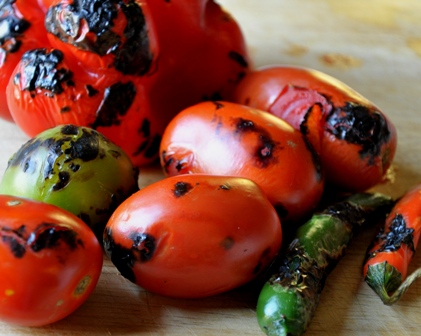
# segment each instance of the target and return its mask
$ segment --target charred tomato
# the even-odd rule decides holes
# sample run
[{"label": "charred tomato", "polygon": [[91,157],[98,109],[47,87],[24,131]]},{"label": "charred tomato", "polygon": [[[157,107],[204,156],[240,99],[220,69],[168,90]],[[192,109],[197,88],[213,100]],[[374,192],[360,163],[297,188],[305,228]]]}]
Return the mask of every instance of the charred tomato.
[{"label": "charred tomato", "polygon": [[0,2],[0,23],[1,27],[0,36],[0,117],[9,121],[13,120],[8,108],[6,96],[6,88],[14,69],[19,62],[24,52],[36,48],[44,47],[48,45],[47,33],[44,24],[44,13],[38,4],[35,0],[6,0]]},{"label": "charred tomato", "polygon": [[11,112],[18,125],[30,136],[62,123],[70,123],[96,129],[122,148],[136,166],[152,162],[158,158],[159,143],[165,126],[178,111],[195,103],[216,97],[229,97],[240,79],[249,69],[249,61],[242,34],[235,20],[212,0],[197,0],[187,3],[175,1],[97,0],[54,1],[46,16],[46,25],[51,48],[26,55],[13,74],[8,87],[8,100]]},{"label": "charred tomato", "polygon": [[0,320],[8,323],[27,326],[40,326],[55,322],[71,314],[86,301],[96,286],[102,269],[103,255],[101,246],[89,227],[77,217],[62,209],[52,205],[32,200],[6,195],[0,195],[0,305]]},{"label": "charred tomato", "polygon": [[[203,173],[209,174],[239,176],[251,179],[263,189],[271,203],[275,206],[283,221],[298,221],[311,212],[317,205],[323,192],[324,186],[323,173],[320,168],[317,151],[305,135],[281,119],[269,113],[238,104],[220,101],[199,103],[182,111],[170,122],[163,135],[160,151],[161,165],[167,175]],[[312,120],[310,112],[307,121]]]},{"label": "charred tomato", "polygon": [[0,183],[0,193],[30,198],[56,205],[76,215],[87,223],[99,237],[102,237],[102,232],[107,221],[116,207],[125,199],[137,190],[137,171],[126,154],[118,147],[97,131],[86,127],[70,125],[62,125],[42,132],[27,142],[11,157],[3,177]]},{"label": "charred tomato", "polygon": [[142,189],[122,203],[113,214],[104,231],[104,247],[108,256],[124,277],[146,289],[159,294],[173,297],[194,298],[210,296],[235,288],[253,279],[266,269],[278,253],[282,240],[282,231],[280,221],[275,210],[261,189],[253,181],[243,178],[196,174],[170,177],[161,180]]},{"label": "charred tomato", "polygon": [[267,111],[287,121],[297,129],[301,127],[307,112],[317,104],[322,111],[319,128],[322,130],[321,161],[326,174],[326,182],[341,190],[350,191],[362,191],[370,188],[382,181],[393,160],[396,151],[397,141],[397,134],[394,125],[380,109],[367,99],[339,80],[317,70],[302,67],[284,66],[267,66],[256,70],[246,76],[237,87],[234,101]]}]

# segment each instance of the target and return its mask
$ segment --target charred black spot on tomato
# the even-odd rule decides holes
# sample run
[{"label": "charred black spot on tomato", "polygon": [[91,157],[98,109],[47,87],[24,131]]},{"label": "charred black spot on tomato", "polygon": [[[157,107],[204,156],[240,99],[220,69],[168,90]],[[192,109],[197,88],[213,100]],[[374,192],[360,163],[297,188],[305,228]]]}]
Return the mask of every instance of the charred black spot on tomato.
[{"label": "charred black spot on tomato", "polygon": [[233,247],[235,243],[234,238],[230,237],[232,236],[227,236],[227,237],[223,239],[220,243],[220,246],[224,248],[225,250],[229,250]]},{"label": "charred black spot on tomato", "polygon": [[82,129],[82,135],[74,141],[71,141],[71,146],[66,150],[66,154],[68,154],[71,159],[80,159],[85,162],[93,160],[97,158],[100,153],[100,141],[99,136],[97,132],[91,132],[86,129]]},{"label": "charred black spot on tomato", "polygon": [[92,86],[90,85],[86,85],[86,90],[89,97],[92,97],[99,93],[99,91]]},{"label": "charred black spot on tomato", "polygon": [[134,283],[136,280],[135,274],[133,270],[133,267],[136,261],[133,253],[132,249],[126,248],[119,244],[114,241],[113,233],[110,228],[105,228],[103,238],[103,243],[104,249],[107,255],[119,271],[123,277]]},{"label": "charred black spot on tomato", "polygon": [[7,55],[9,53],[13,53],[18,51],[22,44],[21,38],[27,29],[31,26],[30,22],[24,19],[20,14],[15,12],[13,4],[17,1],[15,0],[3,0],[0,6],[0,24],[1,28],[0,35],[0,50]]},{"label": "charred black spot on tomato", "polygon": [[137,255],[137,260],[142,262],[146,262],[150,260],[153,256],[156,248],[156,243],[155,238],[151,235],[147,233],[136,233],[129,234],[129,237],[133,243],[132,247],[133,253]]},{"label": "charred black spot on tomato", "polygon": [[231,190],[232,187],[228,184],[223,184],[221,185],[220,185],[218,189],[225,190]]},{"label": "charred black spot on tomato", "polygon": [[323,177],[323,171],[322,166],[321,159],[319,154],[312,143],[309,139],[308,136],[310,132],[308,125],[308,121],[310,117],[313,110],[314,105],[313,107],[309,108],[305,115],[301,124],[300,125],[300,131],[303,136],[304,143],[311,154],[312,159],[315,169],[317,175],[317,179],[319,182],[322,181]]},{"label": "charred black spot on tomato", "polygon": [[83,247],[83,243],[76,232],[68,227],[47,223],[42,223],[30,234],[27,240],[28,246],[35,252],[39,252],[45,249],[52,249],[57,247],[62,243],[69,247],[71,251],[77,249],[75,248]]},{"label": "charred black spot on tomato", "polygon": [[241,67],[246,68],[248,67],[248,63],[244,57],[244,56],[239,53],[235,51],[231,51],[228,53],[228,57],[240,65]]},{"label": "charred black spot on tomato", "polygon": [[[117,70],[125,74],[142,75],[148,72],[152,62],[153,56],[150,49],[150,44],[146,22],[141,6],[136,1],[98,0],[76,0],[69,4],[60,3],[49,8],[45,21],[47,30],[64,42],[72,45],[82,50],[86,50],[103,56],[111,53],[115,55],[114,66]],[[118,19],[119,10],[125,15],[126,23],[124,31],[121,36],[113,29],[116,25],[114,21]],[[81,36],[80,32],[84,30],[86,24],[90,32]]]},{"label": "charred black spot on tomato", "polygon": [[189,192],[193,187],[190,183],[184,182],[179,182],[175,183],[173,191],[174,194],[177,198],[183,196]]},{"label": "charred black spot on tomato", "polygon": [[69,106],[65,106],[60,109],[60,113],[66,113],[71,111],[71,108]]},{"label": "charred black spot on tomato", "polygon": [[77,126],[70,124],[66,124],[68,125],[64,125],[61,129],[61,133],[65,135],[78,135],[79,131],[79,128]]},{"label": "charred black spot on tomato", "polygon": [[125,74],[144,75],[149,71],[153,58],[150,48],[150,43],[148,33],[148,28],[146,24],[146,20],[141,7],[136,1],[130,1],[126,4],[120,3],[123,12],[127,20],[127,24],[124,32],[125,42],[120,48],[116,50],[115,68]]},{"label": "charred black spot on tomato", "polygon": [[49,51],[44,48],[27,51],[23,55],[21,61],[23,73],[16,73],[15,84],[18,80],[22,85],[21,89],[33,92],[37,89],[47,90],[51,96],[57,94],[61,94],[64,90],[63,86],[74,86],[73,79],[73,73],[67,69],[58,67],[63,59],[63,53],[56,49]]},{"label": "charred black spot on tomato", "polygon": [[383,145],[388,142],[391,134],[386,120],[382,114],[376,110],[370,109],[365,106],[350,102],[347,102],[343,107],[334,109],[328,116],[326,121],[327,131],[334,135],[338,139],[347,141],[347,142],[361,146],[360,155],[363,158],[368,158],[368,164],[375,164],[375,158],[379,156]]},{"label": "charred black spot on tomato", "polygon": [[8,245],[13,255],[17,258],[21,258],[25,255],[26,251],[26,237],[25,239],[26,231],[26,226],[22,224],[19,228],[14,230],[10,228],[4,227],[0,228],[0,235],[2,242]]},{"label": "charred black spot on tomato", "polygon": [[279,144],[279,143],[273,140],[268,132],[263,128],[258,126],[251,120],[240,118],[236,118],[233,120],[235,133],[240,135],[244,133],[255,133],[257,136],[257,142],[253,154],[256,159],[256,164],[261,168],[265,168],[272,163],[277,161],[274,155],[273,155]]},{"label": "charred black spot on tomato", "polygon": [[142,123],[138,131],[139,133],[143,135],[143,137],[144,137],[148,138],[151,134],[151,125],[150,121],[146,118],[144,119],[143,119]]},{"label": "charred black spot on tomato", "polygon": [[398,213],[393,219],[390,224],[388,232],[381,231],[376,237],[374,243],[375,245],[380,244],[380,247],[376,250],[372,251],[367,255],[367,259],[373,258],[377,253],[382,252],[391,252],[399,250],[403,244],[407,246],[413,253],[415,253],[414,240],[414,228],[408,228],[405,220],[402,214]]},{"label": "charred black spot on tomato", "polygon": [[119,118],[125,116],[131,105],[136,95],[136,86],[130,81],[126,83],[118,82],[105,89],[104,94],[104,98],[96,114],[96,118],[91,127],[95,129],[101,126],[102,127],[117,126],[121,123]]},{"label": "charred black spot on tomato", "polygon": [[53,191],[59,191],[66,187],[68,184],[70,180],[70,175],[68,172],[62,171],[58,173],[58,182],[53,185]]}]

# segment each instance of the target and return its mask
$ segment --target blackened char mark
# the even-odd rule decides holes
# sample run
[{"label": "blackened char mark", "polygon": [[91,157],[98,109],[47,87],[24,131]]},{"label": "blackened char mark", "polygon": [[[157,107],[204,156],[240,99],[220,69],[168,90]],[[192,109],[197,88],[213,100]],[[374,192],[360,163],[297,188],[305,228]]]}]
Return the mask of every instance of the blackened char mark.
[{"label": "blackened char mark", "polygon": [[0,32],[0,50],[5,54],[17,52],[20,48],[22,44],[21,38],[26,31],[31,26],[30,22],[26,20],[16,13],[13,5],[17,0],[3,0],[0,6],[0,25],[2,28]]},{"label": "blackened char mark", "polygon": [[245,58],[244,56],[239,53],[235,51],[231,51],[228,53],[228,57],[240,65],[241,67],[246,68],[248,67],[248,63]]},{"label": "blackened char mark", "polygon": [[36,253],[37,253],[45,249],[54,249],[58,248],[63,244],[71,250],[84,247],[83,242],[75,231],[67,227],[55,224],[43,222],[35,228],[32,232],[28,232],[27,228],[24,224],[15,230],[5,227],[0,228],[0,236],[5,243],[9,245],[13,254],[16,258],[23,258],[28,249],[29,249]]},{"label": "blackened char mark", "polygon": [[173,191],[173,193],[177,198],[185,195],[186,194],[193,188],[191,184],[186,182],[180,182],[182,181],[175,183]]},{"label": "blackened char mark", "polygon": [[96,114],[96,118],[91,127],[95,129],[99,127],[104,127],[117,126],[121,123],[120,117],[124,117],[131,106],[136,95],[136,86],[130,81],[126,83],[118,82],[105,89],[104,98]]},{"label": "blackened char mark", "polygon": [[148,34],[148,28],[146,24],[146,20],[142,9],[136,1],[129,1],[128,3],[122,6],[122,10],[127,20],[127,25],[124,31],[125,42],[120,48],[116,50],[115,68],[125,74],[142,75],[146,74],[152,65],[153,55],[150,49],[150,42]]},{"label": "blackened char mark", "polygon": [[151,128],[151,123],[149,119],[145,118],[142,122],[138,130],[139,134],[143,139],[133,155],[134,156],[142,155],[147,158],[154,158],[158,153],[161,140],[161,135],[157,134],[152,135]]},{"label": "blackened char mark", "polygon": [[107,227],[104,232],[104,249],[106,253],[123,277],[134,283],[136,282],[136,277],[133,268],[136,262],[147,262],[153,257],[156,247],[156,239],[151,235],[147,233],[133,233],[129,234],[129,237],[132,241],[132,247],[127,248],[115,242],[112,229]]},{"label": "blackened char mark", "polygon": [[70,142],[71,146],[64,151],[72,160],[76,159],[80,159],[85,162],[91,161],[95,159],[99,156],[100,150],[100,137],[99,133],[90,131],[87,129],[83,128],[79,130],[82,133],[80,137],[75,140]]},{"label": "blackened char mark", "polygon": [[414,228],[408,228],[405,219],[401,214],[397,213],[393,219],[390,224],[388,232],[381,231],[375,238],[374,245],[380,244],[379,248],[375,250],[370,252],[367,256],[367,260],[374,257],[377,253],[384,252],[392,252],[396,251],[400,249],[402,245],[406,245],[413,253],[415,253],[414,238]]},{"label": "blackened char mark", "polygon": [[256,157],[256,164],[261,168],[266,168],[271,164],[277,161],[274,155],[274,151],[280,148],[280,144],[272,139],[269,133],[263,128],[256,125],[253,121],[241,118],[235,118],[234,121],[235,133],[240,135],[244,133],[255,133],[257,136],[257,143],[255,147],[254,154],[255,159]]},{"label": "blackened char mark", "polygon": [[390,137],[390,131],[388,127],[387,122],[383,115],[377,111],[356,103],[348,102],[343,107],[334,109],[328,116],[326,121],[327,131],[334,135],[338,139],[347,141],[347,142],[361,146],[360,155],[363,158],[368,158],[369,164],[374,164],[376,158],[380,153],[383,144],[387,143]]},{"label": "blackened char mark", "polygon": [[[313,144],[309,139],[308,136],[310,132],[308,125],[308,121],[311,116],[312,110],[313,112],[313,107],[309,108],[305,115],[301,124],[300,125],[300,131],[303,136],[304,142],[307,148],[311,154],[313,163],[314,165],[317,176],[317,179],[320,183],[323,179],[323,170],[320,156]],[[317,103],[320,107],[320,108],[324,108],[319,104]]]},{"label": "blackened char mark", "polygon": [[[136,1],[98,0],[76,0],[71,4],[60,3],[49,8],[45,21],[47,30],[61,40],[82,50],[90,51],[102,56],[112,53],[115,54],[114,67],[123,74],[142,75],[149,71],[153,57],[150,47],[150,42],[145,18],[142,9]],[[122,37],[115,31],[115,22],[120,11],[125,15],[126,25]],[[85,29],[81,26],[86,24],[90,32],[82,37],[79,32]]]},{"label": "blackened char mark", "polygon": [[20,81],[23,90],[27,90],[34,93],[36,89],[42,89],[50,92],[50,96],[57,94],[61,94],[64,90],[64,85],[70,86],[74,86],[73,77],[73,73],[69,70],[59,67],[59,66],[63,59],[63,53],[55,48],[50,52],[44,48],[27,51],[23,55],[21,61],[23,72],[18,72],[15,76],[15,83]]}]

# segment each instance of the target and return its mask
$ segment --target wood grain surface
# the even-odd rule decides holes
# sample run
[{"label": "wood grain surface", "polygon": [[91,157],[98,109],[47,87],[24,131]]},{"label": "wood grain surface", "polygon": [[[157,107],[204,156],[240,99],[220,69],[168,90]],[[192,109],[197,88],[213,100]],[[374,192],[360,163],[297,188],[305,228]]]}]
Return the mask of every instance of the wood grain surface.
[{"label": "wood grain surface", "polygon": [[[399,142],[395,162],[388,182],[374,189],[398,197],[413,185],[421,182],[421,122],[419,109],[421,105],[421,0],[294,0],[219,0],[238,21],[244,32],[255,66],[279,63],[300,65],[318,69],[338,78],[370,99],[387,114],[397,127]],[[149,293],[125,280],[105,257],[103,272],[96,290],[84,305],[71,316],[55,324],[40,328],[22,328],[0,323],[0,335],[218,335],[261,335],[255,316],[257,290],[248,286],[214,297],[198,300],[174,300]],[[365,251],[377,228],[371,228],[359,233],[344,258],[330,276],[326,284],[319,307],[306,335],[419,335],[421,326],[421,281],[414,284],[400,301],[391,307],[384,306],[362,279],[361,268]],[[14,124],[0,120],[0,178],[6,167],[8,158],[28,139]],[[141,170],[140,184],[145,185],[163,177],[161,172],[154,167]],[[411,268],[421,267],[421,256],[416,256]]]}]

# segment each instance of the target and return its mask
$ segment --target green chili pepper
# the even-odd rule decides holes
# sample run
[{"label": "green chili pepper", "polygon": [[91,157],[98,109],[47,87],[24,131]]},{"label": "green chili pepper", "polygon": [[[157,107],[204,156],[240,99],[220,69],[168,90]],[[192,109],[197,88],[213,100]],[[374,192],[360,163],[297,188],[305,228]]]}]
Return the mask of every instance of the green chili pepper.
[{"label": "green chili pepper", "polygon": [[318,305],[321,293],[327,277],[342,257],[351,240],[355,229],[373,218],[383,216],[391,209],[393,202],[390,197],[380,194],[359,193],[352,196],[327,208],[323,211],[314,215],[311,219],[298,229],[295,237],[287,249],[279,268],[264,285],[259,296],[257,306],[257,319],[262,330],[268,335],[301,335],[305,331],[311,320]]}]

